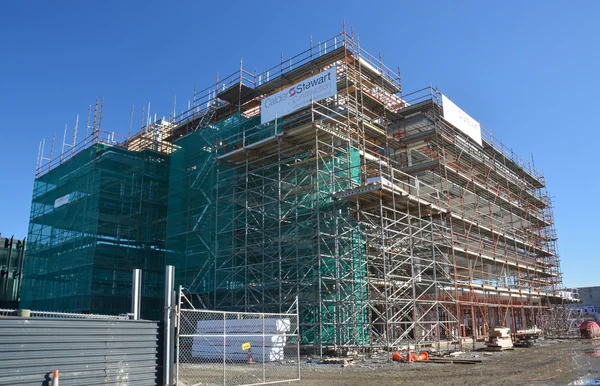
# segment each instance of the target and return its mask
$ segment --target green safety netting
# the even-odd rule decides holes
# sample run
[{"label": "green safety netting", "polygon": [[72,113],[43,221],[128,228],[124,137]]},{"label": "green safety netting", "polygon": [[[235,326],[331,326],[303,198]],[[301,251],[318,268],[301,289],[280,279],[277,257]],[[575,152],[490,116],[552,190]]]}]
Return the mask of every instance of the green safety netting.
[{"label": "green safety netting", "polygon": [[131,269],[143,268],[143,316],[155,318],[160,315],[164,265],[169,264],[176,266],[176,282],[195,294],[203,306],[216,309],[269,312],[283,312],[299,297],[303,343],[329,344],[368,344],[367,267],[364,238],[350,202],[336,202],[331,194],[359,184],[360,153],[349,145],[324,157],[315,157],[308,148],[257,163],[230,162],[225,155],[260,141],[273,141],[282,131],[283,118],[261,126],[259,117],[245,117],[235,114],[179,139],[175,150],[170,156],[151,151],[134,152],[115,146],[99,144],[93,146],[35,180],[29,235],[29,246],[22,297],[23,306],[33,309],[116,314],[130,311]]},{"label": "green safety netting", "polygon": [[116,314],[130,312],[131,278],[133,268],[143,269],[143,316],[156,318],[160,316],[164,262],[164,245],[166,206],[168,187],[169,156],[151,151],[133,152],[114,146],[98,144],[84,150],[66,162],[35,179],[29,230],[27,255],[21,299],[22,307],[39,310]]}]

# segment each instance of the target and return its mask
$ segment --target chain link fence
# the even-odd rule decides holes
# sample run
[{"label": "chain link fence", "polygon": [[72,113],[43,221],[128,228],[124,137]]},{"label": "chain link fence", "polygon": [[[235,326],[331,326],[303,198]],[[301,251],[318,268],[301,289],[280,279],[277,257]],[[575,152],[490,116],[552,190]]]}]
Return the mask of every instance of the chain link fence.
[{"label": "chain link fence", "polygon": [[184,295],[180,294],[182,299],[177,318],[178,325],[177,334],[176,373],[177,385],[183,386],[202,385],[257,385],[300,380],[298,320],[297,301],[287,313],[257,313],[212,311],[192,309],[191,303],[187,302]]}]

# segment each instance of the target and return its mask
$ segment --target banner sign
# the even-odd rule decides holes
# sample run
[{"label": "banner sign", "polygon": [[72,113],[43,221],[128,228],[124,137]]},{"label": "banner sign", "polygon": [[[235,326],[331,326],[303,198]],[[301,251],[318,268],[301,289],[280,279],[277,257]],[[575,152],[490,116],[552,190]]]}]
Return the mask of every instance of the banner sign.
[{"label": "banner sign", "polygon": [[277,93],[267,97],[261,101],[261,125],[291,113],[309,105],[313,101],[318,101],[333,96],[337,93],[336,66],[329,69],[302,81]]},{"label": "banner sign", "polygon": [[55,199],[54,204],[54,208],[57,208],[66,204],[69,203],[70,195],[71,194],[68,194],[59,198]]},{"label": "banner sign", "polygon": [[458,129],[467,135],[480,145],[482,145],[481,128],[480,124],[474,119],[467,114],[444,95],[442,95],[443,113],[443,118]]}]

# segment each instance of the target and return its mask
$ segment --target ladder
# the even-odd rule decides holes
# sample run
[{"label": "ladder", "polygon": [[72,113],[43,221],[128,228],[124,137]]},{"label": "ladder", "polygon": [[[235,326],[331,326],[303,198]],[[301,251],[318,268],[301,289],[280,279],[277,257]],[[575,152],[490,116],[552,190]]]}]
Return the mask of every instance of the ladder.
[{"label": "ladder", "polygon": [[214,117],[218,106],[217,103],[212,103],[204,114],[200,119],[194,131],[201,129],[202,129],[208,126]]}]

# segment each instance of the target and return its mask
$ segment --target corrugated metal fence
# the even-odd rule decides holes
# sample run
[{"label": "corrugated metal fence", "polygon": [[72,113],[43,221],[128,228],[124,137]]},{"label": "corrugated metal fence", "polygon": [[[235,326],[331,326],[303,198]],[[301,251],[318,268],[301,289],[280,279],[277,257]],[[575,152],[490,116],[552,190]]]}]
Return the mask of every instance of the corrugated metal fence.
[{"label": "corrugated metal fence", "polygon": [[0,385],[51,385],[52,370],[60,370],[60,386],[78,385],[99,385],[138,386],[156,384],[157,349],[157,323],[150,321],[128,320],[121,317],[107,317],[83,315],[55,314],[25,318],[12,316],[4,310],[0,310]]}]

